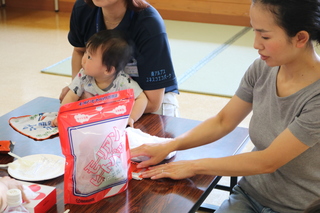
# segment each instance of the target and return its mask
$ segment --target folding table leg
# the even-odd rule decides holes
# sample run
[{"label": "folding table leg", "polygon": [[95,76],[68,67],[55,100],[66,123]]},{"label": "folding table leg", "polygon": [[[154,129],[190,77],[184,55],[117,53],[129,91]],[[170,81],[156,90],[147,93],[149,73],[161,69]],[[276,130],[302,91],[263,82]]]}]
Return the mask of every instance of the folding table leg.
[{"label": "folding table leg", "polygon": [[204,203],[199,207],[199,209],[197,210],[206,212],[210,213],[214,213],[216,209],[217,209],[220,207],[215,205]]},{"label": "folding table leg", "polygon": [[[59,10],[58,0],[54,0],[55,10],[57,13]],[[5,0],[3,0],[3,1],[4,1]]]},{"label": "folding table leg", "polygon": [[238,178],[236,175],[235,177],[231,177],[230,180],[230,195],[232,192],[232,190],[237,183],[238,182]]},{"label": "folding table leg", "polygon": [[[227,191],[231,194],[232,192],[233,187],[237,184],[238,180],[238,177],[234,176],[232,177],[230,177],[230,186],[226,186],[217,184],[215,188],[216,189]],[[216,212],[214,211],[220,207],[215,205],[204,203],[203,202],[199,208],[199,210],[211,213]]]}]

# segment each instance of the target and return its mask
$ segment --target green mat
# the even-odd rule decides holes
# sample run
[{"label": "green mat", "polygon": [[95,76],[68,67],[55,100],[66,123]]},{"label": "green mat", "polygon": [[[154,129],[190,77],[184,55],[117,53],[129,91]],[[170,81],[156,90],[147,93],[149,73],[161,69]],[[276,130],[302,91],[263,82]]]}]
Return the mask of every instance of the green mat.
[{"label": "green mat", "polygon": [[[165,20],[171,51],[173,63],[178,81],[180,91],[184,91],[205,94],[232,97],[244,73],[248,67],[258,55],[257,51],[252,47],[253,37],[253,33],[249,28],[237,26],[208,24]],[[59,62],[40,71],[44,73],[67,76],[71,76],[71,56]]]},{"label": "green mat", "polygon": [[181,77],[191,68],[196,65],[208,55],[213,51],[217,49],[222,45],[230,38],[236,34],[244,28],[244,27],[225,25],[220,25],[201,23],[174,21],[165,20],[169,41],[171,49],[171,54],[173,63],[175,70],[176,76]]},{"label": "green mat", "polygon": [[217,49],[210,54],[203,60],[189,70],[191,76],[188,76],[184,79],[180,78],[179,87],[180,91],[186,91],[213,95],[230,97],[233,96],[245,72],[251,63],[259,56],[256,50],[252,46],[253,38],[254,34],[248,27],[238,33],[238,37],[233,37],[226,43],[220,46],[220,49]]},{"label": "green mat", "polygon": [[59,62],[41,70],[42,73],[58,75],[71,77],[72,72],[71,67],[71,56]]}]

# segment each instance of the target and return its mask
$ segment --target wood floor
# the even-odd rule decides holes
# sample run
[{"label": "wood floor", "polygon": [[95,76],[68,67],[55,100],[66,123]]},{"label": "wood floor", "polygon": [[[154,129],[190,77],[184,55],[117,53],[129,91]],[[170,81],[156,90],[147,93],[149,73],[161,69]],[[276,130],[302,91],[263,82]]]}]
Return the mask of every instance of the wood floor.
[{"label": "wood floor", "polygon": [[[70,13],[49,11],[41,11],[22,9],[13,9],[0,7],[0,65],[1,79],[0,90],[2,91],[1,95],[0,116],[8,112],[37,97],[42,96],[54,98],[58,98],[61,90],[64,87],[72,80],[68,77],[45,74],[41,74],[40,70],[58,62],[70,56],[72,52],[72,48],[67,39]],[[225,105],[230,100],[227,98],[181,92],[178,97],[181,117],[197,120],[204,120],[218,113]],[[229,195],[222,192],[218,191],[213,193],[207,198],[206,202],[218,205]],[[239,126],[248,127],[250,115]],[[253,145],[249,144],[245,151],[250,150]]]}]

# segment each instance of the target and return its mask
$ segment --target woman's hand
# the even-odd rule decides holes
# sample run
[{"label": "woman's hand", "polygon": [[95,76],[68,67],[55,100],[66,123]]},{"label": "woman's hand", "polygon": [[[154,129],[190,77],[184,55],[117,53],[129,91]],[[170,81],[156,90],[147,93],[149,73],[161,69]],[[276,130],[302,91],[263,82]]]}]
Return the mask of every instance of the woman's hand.
[{"label": "woman's hand", "polygon": [[183,179],[191,177],[195,175],[193,161],[176,161],[178,162],[173,162],[160,165],[151,167],[148,168],[148,170],[142,173],[142,177],[145,178],[157,179],[162,178],[169,178],[177,180],[178,179]]},{"label": "woman's hand", "polygon": [[61,103],[62,101],[70,89],[67,85],[66,87],[65,87],[62,89],[59,99]]},{"label": "woman's hand", "polygon": [[[5,204],[7,199],[6,200],[7,191],[10,189],[20,189],[22,196],[22,200],[27,203],[31,202],[30,201],[27,197],[23,190],[23,187],[21,183],[16,180],[11,178],[7,176],[0,178],[0,201],[4,201]],[[3,209],[5,206],[2,204],[0,207],[0,209]]]},{"label": "woman's hand", "polygon": [[151,159],[142,162],[137,165],[137,168],[143,168],[147,167],[151,165],[155,165],[163,161],[170,152],[174,151],[175,150],[171,149],[170,142],[172,140],[168,140],[168,141],[160,143],[156,143],[144,144],[138,147],[131,150],[131,157],[146,156],[150,158]]}]

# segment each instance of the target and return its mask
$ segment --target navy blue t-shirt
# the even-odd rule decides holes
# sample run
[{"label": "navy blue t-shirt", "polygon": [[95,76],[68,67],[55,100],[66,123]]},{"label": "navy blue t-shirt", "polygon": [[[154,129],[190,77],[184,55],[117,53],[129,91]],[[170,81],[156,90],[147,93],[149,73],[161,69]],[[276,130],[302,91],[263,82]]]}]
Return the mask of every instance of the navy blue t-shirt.
[{"label": "navy blue t-shirt", "polygon": [[[157,10],[150,5],[149,7],[139,12],[135,12],[128,9],[123,19],[115,29],[126,32],[131,39],[134,45],[134,57],[136,61],[139,76],[132,76],[138,83],[143,90],[153,90],[163,88],[165,88],[165,92],[173,92],[178,93],[178,86],[171,59],[169,44],[164,23]],[[70,30],[68,35],[68,39],[71,45],[75,47],[85,47],[86,43],[91,36],[97,32],[106,29],[103,19],[101,8],[97,7],[91,7],[84,2],[84,0],[77,0],[73,8],[70,21]]]}]

